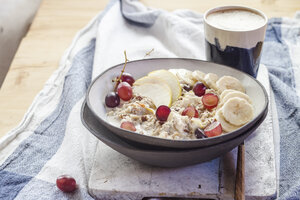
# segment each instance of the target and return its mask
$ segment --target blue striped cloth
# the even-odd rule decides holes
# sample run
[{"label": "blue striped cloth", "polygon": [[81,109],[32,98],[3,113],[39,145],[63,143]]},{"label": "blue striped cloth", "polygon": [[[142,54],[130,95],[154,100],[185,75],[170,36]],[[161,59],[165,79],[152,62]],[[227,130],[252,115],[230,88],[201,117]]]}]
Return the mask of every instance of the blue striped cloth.
[{"label": "blue striped cloth", "polygon": [[[112,0],[104,11],[97,16],[81,31],[75,37],[72,44],[63,57],[59,69],[55,72],[35,99],[20,125],[0,140],[0,199],[93,199],[88,190],[88,177],[93,157],[93,149],[97,144],[96,138],[81,139],[85,136],[76,129],[76,125],[72,124],[72,119],[79,118],[78,113],[73,110],[80,105],[93,76],[97,38],[102,31],[103,23],[107,23],[104,18],[112,6],[119,1]],[[299,98],[300,88],[300,16],[296,19],[280,18],[273,18],[269,20],[263,51],[262,63],[268,67],[271,85],[275,95],[279,121],[280,133],[280,158],[279,199],[300,199],[300,147],[300,102]],[[147,28],[154,25],[159,15],[167,11],[148,9],[135,1],[123,0],[121,4],[120,11],[126,21],[135,26]],[[55,184],[56,177],[64,172],[71,172],[73,176],[78,175],[77,181],[81,187],[74,193],[66,194],[58,190]],[[76,165],[68,165],[68,160],[76,160]],[[72,135],[66,135],[67,130],[72,130]],[[90,147],[85,147],[83,142],[90,144]],[[69,144],[73,137],[74,143]],[[62,161],[58,165],[55,161]],[[78,157],[72,157],[75,153]],[[83,156],[88,154],[90,158]],[[191,15],[196,16],[192,11]]]}]

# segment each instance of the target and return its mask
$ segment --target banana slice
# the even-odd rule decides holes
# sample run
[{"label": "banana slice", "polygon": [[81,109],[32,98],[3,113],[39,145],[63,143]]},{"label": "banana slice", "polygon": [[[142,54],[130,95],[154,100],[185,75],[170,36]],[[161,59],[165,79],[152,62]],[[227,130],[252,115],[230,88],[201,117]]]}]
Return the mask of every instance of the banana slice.
[{"label": "banana slice", "polygon": [[216,118],[219,123],[220,121],[221,127],[222,125],[222,130],[228,133],[229,132],[231,132],[239,128],[241,126],[237,126],[233,125],[226,121],[222,113],[222,109],[221,109],[217,111],[216,114]]},{"label": "banana slice", "polygon": [[216,74],[213,73],[209,73],[205,75],[204,79],[205,83],[209,86],[208,87],[213,89],[217,91],[218,89],[216,83],[217,82],[219,78]]},{"label": "banana slice", "polygon": [[229,89],[237,90],[245,93],[245,90],[241,82],[237,79],[231,76],[225,76],[221,77],[216,83],[216,87],[217,86],[220,93],[222,93],[224,90]]},{"label": "banana slice", "polygon": [[169,71],[173,73],[173,74],[177,76],[177,77],[180,81],[181,84],[182,82],[186,84],[191,85],[191,86],[194,85],[195,81],[193,80],[192,71],[184,69],[169,69]]},{"label": "banana slice", "polygon": [[228,93],[233,92],[238,90],[227,89],[223,91],[220,96],[220,100],[221,100],[225,97],[223,96],[226,96]]},{"label": "banana slice", "polygon": [[234,91],[232,92],[231,92],[224,96],[222,100],[224,104],[226,102],[231,98],[235,97],[239,97],[246,100],[248,103],[252,104],[252,102],[249,96],[246,94],[239,91]]},{"label": "banana slice", "polygon": [[192,72],[192,78],[195,82],[199,81],[202,82],[206,82],[204,81],[205,73],[204,72],[197,70],[196,70]]},{"label": "banana slice", "polygon": [[232,91],[232,92],[227,93],[221,100],[221,107],[224,104],[230,99],[234,97],[238,97],[244,99],[250,104],[252,104],[252,103],[248,95],[239,91],[233,90]]},{"label": "banana slice", "polygon": [[231,98],[223,105],[222,110],[223,115],[226,120],[227,121],[232,124],[236,126],[240,126],[250,121],[253,117],[253,106],[250,104],[244,99],[238,97],[235,97]]}]

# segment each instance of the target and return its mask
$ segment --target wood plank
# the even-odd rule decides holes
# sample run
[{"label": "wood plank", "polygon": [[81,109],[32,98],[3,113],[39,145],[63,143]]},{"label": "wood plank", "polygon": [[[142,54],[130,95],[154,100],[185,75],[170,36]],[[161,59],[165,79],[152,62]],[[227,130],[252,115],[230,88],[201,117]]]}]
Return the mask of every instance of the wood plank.
[{"label": "wood plank", "polygon": [[[63,53],[70,44],[75,34],[89,22],[99,11],[103,10],[108,2],[108,0],[48,0],[44,0],[28,33],[24,38],[16,54],[13,62],[0,91],[0,138],[19,123],[38,92],[42,89],[44,84],[57,67]],[[227,0],[217,0],[213,1],[201,0],[163,0],[142,0],[141,2],[148,6],[170,10],[181,9],[189,9],[202,13],[208,9],[216,6],[232,4],[246,5],[257,8],[266,13],[268,17],[274,17],[287,16],[292,17],[297,10],[300,10],[300,5],[298,0],[255,0],[249,1]]]},{"label": "wood plank", "polygon": [[27,35],[23,39],[0,91],[0,137],[19,124],[34,98],[41,89],[52,73],[57,69],[60,59],[66,48],[70,45],[73,38],[77,32],[81,29],[100,11],[104,9],[109,0],[84,0],[44,0]]}]

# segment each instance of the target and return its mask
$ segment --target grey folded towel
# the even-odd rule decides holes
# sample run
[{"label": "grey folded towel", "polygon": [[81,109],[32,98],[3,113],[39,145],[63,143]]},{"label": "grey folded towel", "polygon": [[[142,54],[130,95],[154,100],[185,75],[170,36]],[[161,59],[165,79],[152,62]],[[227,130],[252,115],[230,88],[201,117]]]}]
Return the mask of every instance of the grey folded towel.
[{"label": "grey folded towel", "polygon": [[261,62],[267,66],[269,71],[270,81],[271,86],[274,92],[279,121],[280,133],[280,162],[279,193],[280,199],[300,199],[300,150],[299,146],[300,142],[300,108],[299,87],[297,95],[296,82],[300,77],[295,77],[295,71],[300,69],[299,63],[300,55],[296,56],[292,53],[291,48],[295,48],[300,49],[300,21],[294,21],[290,19],[274,18],[269,20],[266,37],[263,49],[263,54]]}]

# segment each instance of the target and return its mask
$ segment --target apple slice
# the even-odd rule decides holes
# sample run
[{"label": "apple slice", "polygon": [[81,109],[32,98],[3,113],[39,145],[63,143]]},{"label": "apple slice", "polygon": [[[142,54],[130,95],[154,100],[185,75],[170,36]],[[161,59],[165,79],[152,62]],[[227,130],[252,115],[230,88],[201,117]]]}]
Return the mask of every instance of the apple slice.
[{"label": "apple slice", "polygon": [[163,79],[155,77],[145,76],[135,81],[133,85],[141,85],[147,83],[155,83],[159,84],[163,82],[163,83],[167,84],[168,83],[163,80]]},{"label": "apple slice", "polygon": [[[148,76],[158,78],[163,80],[168,84],[171,89],[172,93],[172,100],[173,102],[177,100],[180,96],[181,94],[181,90],[182,90],[178,79],[174,74],[169,71],[165,70],[157,70],[149,73]],[[160,93],[161,95],[161,92]]]},{"label": "apple slice", "polygon": [[135,85],[133,88],[133,92],[149,98],[152,100],[156,107],[157,108],[161,105],[165,105],[170,107],[172,102],[172,92],[170,88],[166,83],[162,82],[158,83],[146,83],[139,85]]}]

